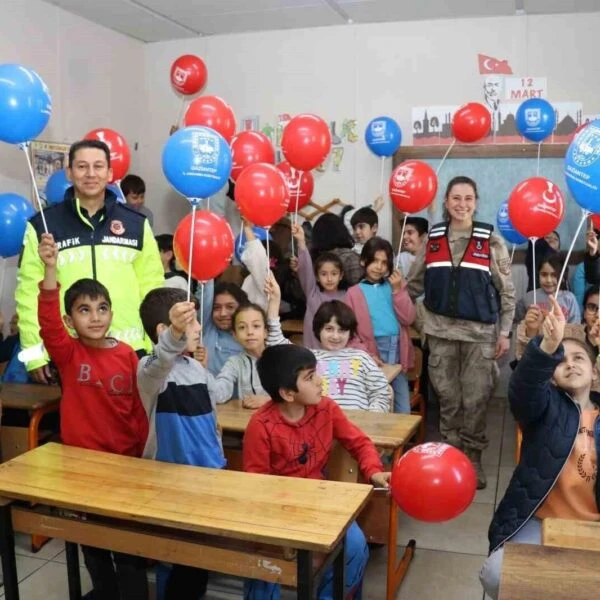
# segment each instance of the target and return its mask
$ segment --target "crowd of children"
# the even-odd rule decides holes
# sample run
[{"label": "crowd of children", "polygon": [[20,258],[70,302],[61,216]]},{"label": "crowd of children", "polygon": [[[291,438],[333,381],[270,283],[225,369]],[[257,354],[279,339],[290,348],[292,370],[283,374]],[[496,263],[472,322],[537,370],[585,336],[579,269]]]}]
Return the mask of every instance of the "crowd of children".
[{"label": "crowd of children", "polygon": [[[489,596],[497,598],[503,545],[508,539],[540,544],[540,519],[548,516],[600,520],[596,457],[598,441],[598,381],[594,368],[600,342],[598,287],[585,290],[580,301],[568,289],[556,289],[563,265],[557,236],[548,236],[545,253],[536,265],[533,290],[516,302],[508,250],[491,225],[473,220],[478,200],[477,183],[466,177],[452,178],[445,193],[444,220],[432,226],[422,217],[409,217],[405,223],[402,253],[395,257],[391,244],[378,235],[378,206],[360,208],[349,215],[352,236],[340,216],[326,213],[315,222],[310,245],[302,225],[288,224],[296,251],[278,247],[274,256],[254,234],[251,223],[243,223],[247,243],[241,256],[248,273],[243,286],[225,281],[197,284],[189,302],[186,275],[176,265],[170,233],[151,237],[143,207],[145,185],[133,175],[122,188],[133,208],[119,207],[106,188],[110,173],[110,155],[101,142],[80,142],[71,149],[68,166],[74,184],[63,204],[46,210],[51,233],[43,233],[35,216],[28,229],[17,297],[28,328],[27,343],[38,340],[31,330],[35,319],[46,355],[26,366],[41,383],[45,380],[48,358],[57,369],[62,388],[60,434],[65,444],[161,461],[220,469],[227,465],[216,417],[216,405],[238,397],[245,408],[255,409],[243,439],[243,467],[248,472],[323,479],[332,445],[337,441],[355,457],[365,480],[386,488],[390,480],[371,441],[347,419],[342,409],[410,413],[408,374],[415,360],[409,329],[421,313],[420,325],[429,353],[429,378],[440,403],[440,431],[444,441],[465,451],[475,466],[479,489],[487,484],[480,457],[487,444],[485,412],[496,381],[496,360],[508,351],[513,322],[517,323],[516,365],[509,391],[511,409],[524,432],[523,456],[490,527],[490,556],[480,576]],[[84,546],[84,559],[94,585],[93,599],[148,598],[145,560]],[[163,596],[168,600],[195,600],[206,592],[208,572],[175,564],[169,571]],[[132,278],[121,284],[114,279],[114,257],[100,265],[95,232],[104,229],[119,237],[126,222],[133,249],[121,259]],[[290,343],[281,330],[282,290],[295,280],[305,305],[302,346]],[[353,522],[346,539],[346,591],[359,590],[369,551],[361,529]],[[7,339],[0,339],[0,358],[9,361],[5,381],[28,381],[27,369],[18,360],[20,341],[16,318]],[[79,240],[64,224],[73,222],[92,234],[89,249],[93,271],[69,270],[67,256]],[[597,285],[600,280],[597,235],[589,233],[583,279]],[[278,598],[279,588],[270,582],[246,581],[245,599]],[[321,583],[319,598],[331,597],[332,573],[328,572]],[[387,363],[402,367],[389,385],[382,368]],[[37,318],[33,319],[29,299],[35,289]]]}]

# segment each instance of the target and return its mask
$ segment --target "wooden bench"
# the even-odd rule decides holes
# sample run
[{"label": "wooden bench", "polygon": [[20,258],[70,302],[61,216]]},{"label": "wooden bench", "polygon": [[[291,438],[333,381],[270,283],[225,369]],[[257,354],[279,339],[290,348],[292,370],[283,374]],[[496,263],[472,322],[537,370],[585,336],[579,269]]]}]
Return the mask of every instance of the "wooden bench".
[{"label": "wooden bench", "polygon": [[583,550],[600,551],[600,522],[574,520],[551,518],[545,518],[542,524],[542,544],[545,546],[558,547]]},{"label": "wooden bench", "polygon": [[[163,463],[48,443],[0,466],[0,494],[5,500],[0,503],[0,543],[6,600],[19,600],[13,530],[53,535],[67,540],[67,564],[70,600],[81,599],[77,545],[84,544],[244,577],[259,579],[296,587],[298,598],[313,600],[322,572],[332,563],[334,570],[334,599],[342,600],[344,593],[344,537],[347,529],[368,500],[373,488],[368,485],[270,476]],[[55,509],[82,512],[86,519],[61,516]],[[16,500],[37,503],[35,510],[20,506]],[[315,569],[314,558],[326,554],[326,559]]]}]

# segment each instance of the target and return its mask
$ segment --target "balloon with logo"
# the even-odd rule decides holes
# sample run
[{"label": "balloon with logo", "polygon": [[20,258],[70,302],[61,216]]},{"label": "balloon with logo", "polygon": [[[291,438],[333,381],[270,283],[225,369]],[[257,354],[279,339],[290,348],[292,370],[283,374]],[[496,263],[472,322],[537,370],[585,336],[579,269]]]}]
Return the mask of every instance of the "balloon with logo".
[{"label": "balloon with logo", "polygon": [[551,181],[542,177],[532,177],[518,184],[512,191],[508,200],[509,218],[515,229],[522,235],[528,238],[541,238],[558,228],[564,213],[564,200],[561,190]]},{"label": "balloon with logo", "polygon": [[330,152],[332,142],[330,130],[324,120],[317,116],[310,114],[301,114],[292,118],[283,131],[281,142],[281,149],[288,163],[293,167],[302,171],[309,171],[322,164]]},{"label": "balloon with logo", "polygon": [[193,95],[200,91],[205,85],[207,78],[207,69],[205,63],[200,57],[189,54],[181,56],[174,61],[170,70],[170,78],[173,88],[179,93],[185,95]]},{"label": "balloon with logo", "polygon": [[210,128],[214,130],[224,137],[227,142],[230,143],[235,133],[236,125],[236,118],[232,109],[222,98],[215,96],[201,96],[190,103],[184,116],[184,124],[186,127],[195,126],[202,126]]},{"label": "balloon with logo", "polygon": [[275,166],[261,163],[257,163],[247,167],[239,176],[235,186],[235,200],[243,218],[260,227],[269,227],[279,220],[287,212],[290,200],[288,188],[284,176]]},{"label": "balloon with logo", "polygon": [[228,222],[221,216],[213,212],[205,210],[199,210],[189,214],[181,220],[174,234],[173,243],[174,254],[179,265],[189,274],[190,258],[190,238],[192,234],[192,223],[194,223],[192,256],[191,261],[191,276],[198,281],[205,282],[215,278],[225,270],[232,260],[234,249],[234,243],[233,234]]},{"label": "balloon with logo", "polygon": [[52,104],[48,88],[37,72],[18,64],[0,64],[0,141],[12,144],[16,144],[28,142],[39,136],[45,128],[51,116]]},{"label": "balloon with logo", "polygon": [[272,143],[263,133],[255,131],[243,131],[236,135],[231,142],[232,160],[231,180],[236,181],[239,175],[243,169],[251,164],[258,163],[263,163],[274,164],[275,160],[275,152]]},{"label": "balloon with logo", "polygon": [[556,125],[556,116],[555,111],[551,104],[546,100],[541,98],[530,98],[521,103],[517,111],[515,119],[518,132],[523,136],[531,141],[538,143],[541,142],[552,133]]},{"label": "balloon with logo", "polygon": [[401,144],[402,137],[401,130],[396,121],[389,117],[385,116],[381,116],[373,119],[369,122],[365,130],[365,141],[369,149],[376,155],[382,157],[388,157],[393,156]]},{"label": "balloon with logo", "polygon": [[398,210],[404,213],[416,213],[428,207],[434,199],[437,192],[438,180],[435,171],[425,162],[413,160],[415,161],[406,161],[397,166],[392,173],[389,182],[389,191],[392,202]]},{"label": "balloon with logo", "polygon": [[63,201],[67,189],[73,185],[71,181],[68,180],[65,168],[54,172],[49,178],[46,184],[45,191],[45,198],[47,203],[51,205],[57,204]]},{"label": "balloon with logo", "polygon": [[498,230],[507,242],[518,245],[527,242],[527,238],[522,235],[515,229],[510,220],[508,205],[508,199],[500,204],[497,214],[497,222]]},{"label": "balloon with logo", "polygon": [[600,213],[600,120],[594,120],[581,130],[569,145],[565,158],[565,175],[568,187],[575,200],[580,207],[595,214]]},{"label": "balloon with logo", "polygon": [[163,149],[162,160],[163,173],[171,185],[181,194],[189,199],[207,198],[217,193],[228,181],[231,171],[232,160],[229,146],[223,137],[215,131],[206,127],[195,126],[181,129],[169,137]]},{"label": "balloon with logo", "polygon": [[314,177],[310,171],[300,171],[293,168],[287,161],[283,161],[277,164],[277,169],[283,174],[289,191],[290,201],[290,211],[300,210],[310,203],[314,189]]},{"label": "balloon with logo", "polygon": [[87,140],[99,140],[107,144],[110,152],[110,161],[113,174],[110,183],[120,180],[127,174],[130,165],[131,155],[129,147],[124,137],[114,130],[107,128],[98,128],[87,133],[83,138]]},{"label": "balloon with logo", "polygon": [[452,132],[454,137],[459,141],[465,143],[474,143],[484,138],[489,134],[491,126],[491,114],[487,107],[480,103],[474,102],[470,102],[460,107],[453,116],[452,123]]},{"label": "balloon with logo", "polygon": [[569,141],[573,141],[576,136],[588,125],[589,125],[590,121],[589,120],[584,122],[577,126],[577,128],[572,132],[570,136]]},{"label": "balloon with logo", "polygon": [[0,257],[7,258],[18,255],[21,251],[22,246],[28,219],[32,217],[35,213],[34,209],[26,199],[19,195],[11,193],[0,194]]},{"label": "balloon with logo", "polygon": [[457,517],[469,507],[475,497],[476,489],[476,475],[474,467],[465,454],[456,448],[444,443],[430,442],[416,446],[401,456],[393,467],[390,487],[392,496],[402,511],[416,519],[427,522],[443,522]]},{"label": "balloon with logo", "polygon": [[[242,259],[242,255],[245,249],[248,242],[244,230],[235,239],[235,256],[237,260],[241,263],[243,263]],[[272,237],[268,233],[267,229],[256,226],[253,226],[252,229],[256,238],[263,242]]]}]

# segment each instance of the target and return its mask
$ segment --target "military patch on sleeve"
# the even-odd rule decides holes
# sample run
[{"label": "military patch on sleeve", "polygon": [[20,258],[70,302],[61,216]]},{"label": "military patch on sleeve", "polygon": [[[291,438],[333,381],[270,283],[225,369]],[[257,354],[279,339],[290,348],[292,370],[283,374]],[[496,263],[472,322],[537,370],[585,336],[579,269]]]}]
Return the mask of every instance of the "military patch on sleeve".
[{"label": "military patch on sleeve", "polygon": [[507,258],[503,258],[498,261],[498,265],[499,271],[502,275],[507,276],[509,276],[511,272],[511,266],[510,259],[508,256]]}]

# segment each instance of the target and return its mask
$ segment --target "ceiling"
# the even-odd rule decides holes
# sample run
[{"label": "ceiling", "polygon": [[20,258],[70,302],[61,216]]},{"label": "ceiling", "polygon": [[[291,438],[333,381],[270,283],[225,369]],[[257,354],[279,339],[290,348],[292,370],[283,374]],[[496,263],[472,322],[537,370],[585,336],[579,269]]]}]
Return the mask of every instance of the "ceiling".
[{"label": "ceiling", "polygon": [[51,3],[91,21],[145,42],[165,41],[207,35],[339,25],[347,23],[364,23],[455,18],[505,16],[520,14],[544,14],[600,11],[600,0],[100,0],[46,0]]}]

